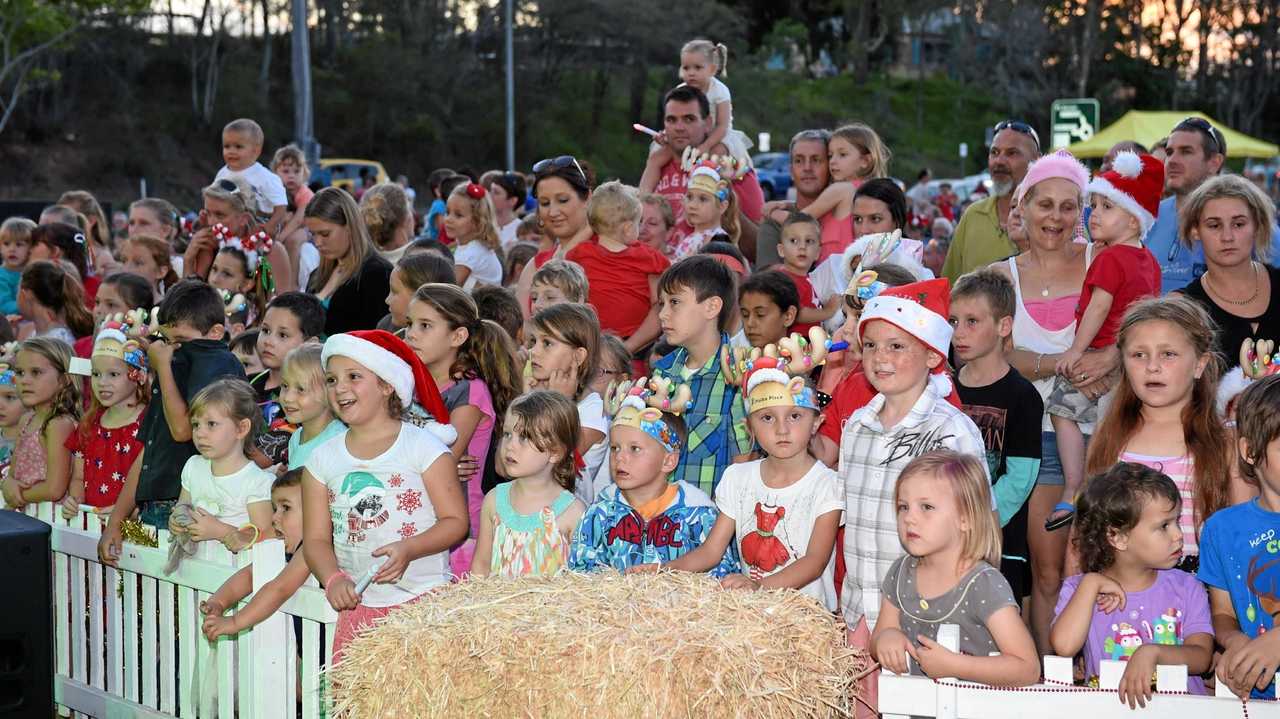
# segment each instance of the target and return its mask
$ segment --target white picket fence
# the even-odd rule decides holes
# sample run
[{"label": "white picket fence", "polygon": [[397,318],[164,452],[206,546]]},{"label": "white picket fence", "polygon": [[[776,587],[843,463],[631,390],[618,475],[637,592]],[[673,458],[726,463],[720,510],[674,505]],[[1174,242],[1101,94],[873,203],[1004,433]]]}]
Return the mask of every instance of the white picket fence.
[{"label": "white picket fence", "polygon": [[[216,562],[186,559],[173,575],[165,575],[167,533],[162,531],[159,549],[125,544],[117,568],[102,565],[97,558],[97,544],[105,517],[85,512],[70,521],[63,520],[54,504],[31,505],[23,511],[53,526],[55,700],[62,715],[98,717],[251,717],[255,719],[315,719],[325,715],[326,700],[321,681],[321,658],[331,656],[336,616],[313,578],[269,619],[235,638],[220,638],[216,650],[202,635],[199,605],[242,565],[253,563],[255,591],[284,567],[283,542],[265,541],[239,557],[224,552]],[[882,673],[879,680],[879,706],[884,718],[933,717],[940,719],[1022,719],[1033,716],[1133,719],[1140,716],[1209,719],[1280,719],[1280,702],[1240,701],[1218,683],[1218,696],[1188,696],[1186,666],[1158,666],[1157,695],[1136,713],[1120,703],[1114,690],[1125,667],[1121,662],[1102,662],[1101,690],[1072,687],[1071,660],[1060,657],[1045,657],[1045,684],[1013,689],[952,680]],[[942,644],[956,650],[959,637],[946,626],[938,637]],[[297,652],[292,617],[302,618],[301,660]],[[301,697],[296,684],[301,672]]]},{"label": "white picket fence", "polygon": [[[336,615],[312,578],[279,611],[253,629],[211,645],[200,631],[203,618],[198,606],[241,566],[253,563],[255,592],[284,568],[284,549],[281,540],[265,541],[236,557],[222,549],[215,561],[184,560],[178,570],[166,576],[167,532],[161,532],[159,549],[125,543],[116,569],[98,562],[97,545],[106,517],[86,512],[66,522],[53,504],[28,506],[23,512],[52,525],[55,666],[54,691],[60,714],[97,717],[252,717],[256,719],[315,719],[326,714],[321,678],[322,657],[331,657]],[[293,617],[302,618],[302,637],[295,637]],[[300,657],[295,644],[302,641]]]},{"label": "white picket fence", "polygon": [[[1125,667],[1123,662],[1105,660],[1100,666],[1099,689],[1072,686],[1073,676],[1072,659],[1048,655],[1044,660],[1045,683],[1021,688],[998,688],[973,682],[902,675],[882,671],[879,681],[879,707],[884,719],[906,719],[910,717],[935,717],[939,719],[1026,719],[1030,717],[1087,717],[1091,719],[1139,719],[1143,717],[1213,719],[1280,719],[1280,702],[1252,701],[1245,703],[1230,693],[1220,681],[1216,685],[1217,696],[1187,696],[1187,668],[1183,665],[1157,667],[1157,692],[1143,709],[1131,710],[1127,704],[1121,704],[1115,691]],[[958,626],[944,624],[939,631],[939,643],[954,651],[958,650]]]}]

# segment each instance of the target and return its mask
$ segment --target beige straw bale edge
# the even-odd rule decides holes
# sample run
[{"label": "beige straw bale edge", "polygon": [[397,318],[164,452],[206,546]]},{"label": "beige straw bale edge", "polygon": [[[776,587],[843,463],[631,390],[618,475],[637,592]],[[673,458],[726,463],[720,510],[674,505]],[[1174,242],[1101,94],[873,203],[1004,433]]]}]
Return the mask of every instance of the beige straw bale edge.
[{"label": "beige straw bale edge", "polygon": [[343,661],[329,670],[336,719],[396,717],[530,717],[547,718],[729,717],[790,719],[852,716],[856,678],[870,663],[865,653],[845,646],[843,624],[811,598],[791,590],[753,592],[724,590],[707,576],[672,572],[623,576],[612,572],[592,575],[569,573],[550,578],[482,579],[451,586],[391,613],[349,644]]}]

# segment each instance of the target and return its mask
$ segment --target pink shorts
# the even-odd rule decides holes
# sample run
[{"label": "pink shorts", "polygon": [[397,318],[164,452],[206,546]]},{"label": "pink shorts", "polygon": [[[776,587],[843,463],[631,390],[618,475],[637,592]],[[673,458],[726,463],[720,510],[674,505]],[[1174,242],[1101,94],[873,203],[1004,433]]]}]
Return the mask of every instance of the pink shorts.
[{"label": "pink shorts", "polygon": [[352,610],[340,611],[335,630],[332,663],[336,664],[342,657],[345,646],[357,636],[360,631],[370,626],[377,620],[388,615],[392,610],[418,601],[429,594],[429,592],[399,605],[380,607],[369,607],[362,604]]},{"label": "pink shorts", "polygon": [[[877,668],[856,682],[859,696],[866,704],[860,702],[856,704],[854,716],[858,719],[875,719],[879,716],[877,711],[872,711],[867,705],[878,708],[878,681],[881,669]],[[871,632],[868,627],[864,616],[855,630],[847,630],[846,639],[849,646],[870,651],[871,645]]]}]

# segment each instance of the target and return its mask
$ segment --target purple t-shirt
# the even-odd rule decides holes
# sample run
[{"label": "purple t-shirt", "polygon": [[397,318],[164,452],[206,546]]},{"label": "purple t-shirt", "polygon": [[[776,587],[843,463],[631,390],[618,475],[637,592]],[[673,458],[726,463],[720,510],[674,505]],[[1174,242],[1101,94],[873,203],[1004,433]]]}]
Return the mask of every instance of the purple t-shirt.
[{"label": "purple t-shirt", "polygon": [[[1185,637],[1200,633],[1213,634],[1207,593],[1204,587],[1194,576],[1179,570],[1158,570],[1156,581],[1145,591],[1127,593],[1125,607],[1112,614],[1105,614],[1095,608],[1087,640],[1083,649],[1086,666],[1086,677],[1091,680],[1099,675],[1100,661],[1106,659],[1125,661],[1143,644],[1183,645]],[[1061,614],[1078,587],[1083,575],[1076,575],[1065,579],[1055,610],[1055,617]],[[1194,694],[1206,694],[1203,679],[1197,676],[1188,676],[1188,690]]]}]

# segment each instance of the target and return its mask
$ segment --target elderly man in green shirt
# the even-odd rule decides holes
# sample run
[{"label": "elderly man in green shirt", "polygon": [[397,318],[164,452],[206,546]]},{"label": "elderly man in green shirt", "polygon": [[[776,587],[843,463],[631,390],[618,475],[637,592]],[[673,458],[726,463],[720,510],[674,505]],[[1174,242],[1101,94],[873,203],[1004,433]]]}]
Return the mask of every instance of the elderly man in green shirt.
[{"label": "elderly man in green shirt", "polygon": [[1005,229],[1010,211],[1013,191],[1023,179],[1030,163],[1040,156],[1039,137],[1030,125],[1016,120],[1006,120],[996,125],[988,158],[988,165],[993,184],[991,196],[973,204],[965,211],[957,226],[941,273],[953,283],[962,275],[1018,253],[1018,249],[1009,237]]}]

